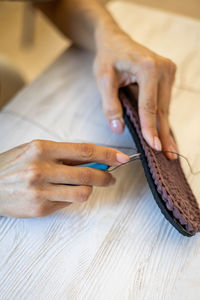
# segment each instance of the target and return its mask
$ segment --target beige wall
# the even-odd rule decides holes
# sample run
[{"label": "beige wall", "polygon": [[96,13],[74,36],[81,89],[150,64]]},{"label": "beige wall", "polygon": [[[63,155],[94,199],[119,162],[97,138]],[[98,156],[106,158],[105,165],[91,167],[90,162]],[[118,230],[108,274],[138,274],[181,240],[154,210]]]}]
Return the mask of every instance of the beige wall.
[{"label": "beige wall", "polygon": [[173,12],[180,14],[186,15],[195,18],[199,18],[200,20],[200,0],[126,0],[129,1],[134,2],[140,4],[165,10]]},{"label": "beige wall", "polygon": [[[23,35],[22,34],[24,11],[24,4],[19,2],[0,2],[0,55],[2,54],[8,58],[22,73],[28,82],[35,78],[62,52],[69,43],[55,29],[39,12],[35,12],[35,18],[31,18],[31,13],[28,17],[29,21],[28,23],[30,28],[28,35],[31,32],[31,23],[33,26],[35,21],[35,29],[32,36],[33,40],[29,45],[23,45],[23,36],[28,34],[27,33],[26,29]],[[134,0],[136,3],[179,13],[200,19],[200,0]],[[123,0],[126,1],[134,1],[132,0]],[[107,0],[102,1],[107,2]]]}]

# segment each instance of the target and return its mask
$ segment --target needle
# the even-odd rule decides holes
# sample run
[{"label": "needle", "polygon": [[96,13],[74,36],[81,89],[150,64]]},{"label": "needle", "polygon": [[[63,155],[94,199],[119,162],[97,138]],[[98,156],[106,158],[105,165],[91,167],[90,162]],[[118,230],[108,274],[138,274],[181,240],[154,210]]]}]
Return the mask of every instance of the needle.
[{"label": "needle", "polygon": [[133,161],[139,158],[140,157],[140,153],[135,153],[137,154],[133,154],[129,156],[130,160],[127,162],[117,166],[113,166],[112,168],[112,166],[107,169],[108,172],[111,172],[116,169],[127,164],[128,164]]},{"label": "needle", "polygon": [[128,162],[121,164],[117,166],[111,166],[104,164],[92,162],[93,163],[80,164],[75,166],[84,167],[88,167],[97,169],[106,171],[111,172],[116,169],[127,164],[128,164],[133,161],[139,158],[140,157],[140,153],[134,153],[136,154],[129,155],[130,160]]}]

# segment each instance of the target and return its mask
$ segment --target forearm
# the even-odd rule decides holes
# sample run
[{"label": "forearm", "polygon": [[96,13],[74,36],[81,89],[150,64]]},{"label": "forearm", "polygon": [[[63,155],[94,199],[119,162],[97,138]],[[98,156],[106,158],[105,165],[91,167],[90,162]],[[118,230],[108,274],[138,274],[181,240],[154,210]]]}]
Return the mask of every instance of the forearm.
[{"label": "forearm", "polygon": [[74,42],[81,47],[95,51],[98,42],[101,38],[101,36],[105,36],[105,32],[114,32],[119,29],[116,23],[101,1],[97,0],[60,0],[52,2],[36,4],[43,12],[59,29],[62,33],[68,37]]},{"label": "forearm", "polygon": [[112,17],[99,0],[55,0],[55,2],[43,4],[39,6],[43,11],[57,26],[65,35],[69,37],[78,45],[96,52],[93,68],[97,83],[98,88],[101,94],[103,109],[109,125],[113,132],[118,134],[123,132],[124,126],[123,111],[118,94],[119,88],[133,83],[137,83],[138,88],[138,104],[140,121],[143,137],[150,146],[157,151],[161,151],[162,147],[169,152],[166,152],[166,156],[171,159],[176,159],[175,155],[170,152],[178,152],[176,144],[170,134],[170,127],[168,118],[172,87],[175,77],[176,67],[174,63],[168,59],[160,56],[133,40],[124,32],[119,27]]}]

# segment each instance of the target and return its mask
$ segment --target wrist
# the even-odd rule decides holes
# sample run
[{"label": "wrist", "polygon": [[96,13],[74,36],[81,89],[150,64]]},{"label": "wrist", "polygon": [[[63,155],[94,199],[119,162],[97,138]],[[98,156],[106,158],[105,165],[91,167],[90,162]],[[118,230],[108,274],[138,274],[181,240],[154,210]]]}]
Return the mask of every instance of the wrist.
[{"label": "wrist", "polygon": [[114,41],[112,42],[118,41],[122,38],[126,38],[127,36],[127,35],[119,26],[111,16],[109,17],[111,18],[106,18],[97,25],[95,31],[95,37],[94,35],[95,41],[95,49],[97,53],[98,49],[105,45],[107,42]]}]

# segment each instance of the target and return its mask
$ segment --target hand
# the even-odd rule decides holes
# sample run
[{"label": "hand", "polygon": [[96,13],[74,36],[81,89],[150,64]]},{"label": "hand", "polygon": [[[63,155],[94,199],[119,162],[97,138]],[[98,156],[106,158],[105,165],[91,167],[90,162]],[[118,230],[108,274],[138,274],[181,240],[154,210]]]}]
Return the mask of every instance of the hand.
[{"label": "hand", "polygon": [[[175,64],[170,60],[160,56],[136,42],[114,25],[110,25],[104,30],[99,30],[96,35],[97,45],[97,52],[94,65],[94,71],[96,78],[98,87],[102,97],[102,102],[105,115],[112,131],[116,133],[122,133],[124,127],[124,123],[122,113],[122,108],[118,96],[118,88],[133,83],[137,83],[139,87],[139,95],[138,100],[139,114],[142,132],[144,138],[149,145],[156,150],[160,151],[161,149],[169,151],[178,152],[177,147],[170,133],[170,127],[168,117],[171,92],[175,76],[176,68]],[[167,152],[166,156],[171,159],[175,159],[177,155]]]},{"label": "hand", "polygon": [[128,156],[114,149],[97,146],[91,144],[77,143],[61,143],[49,141],[35,140],[31,142],[12,149],[4,153],[0,154],[0,215],[14,217],[41,217],[52,213],[57,210],[65,207],[73,202],[82,202],[87,200],[92,191],[92,186],[108,186],[115,183],[115,179],[111,174],[107,172],[86,167],[79,167],[74,165],[86,162],[95,162],[104,163],[113,166],[119,165],[129,160]]}]

